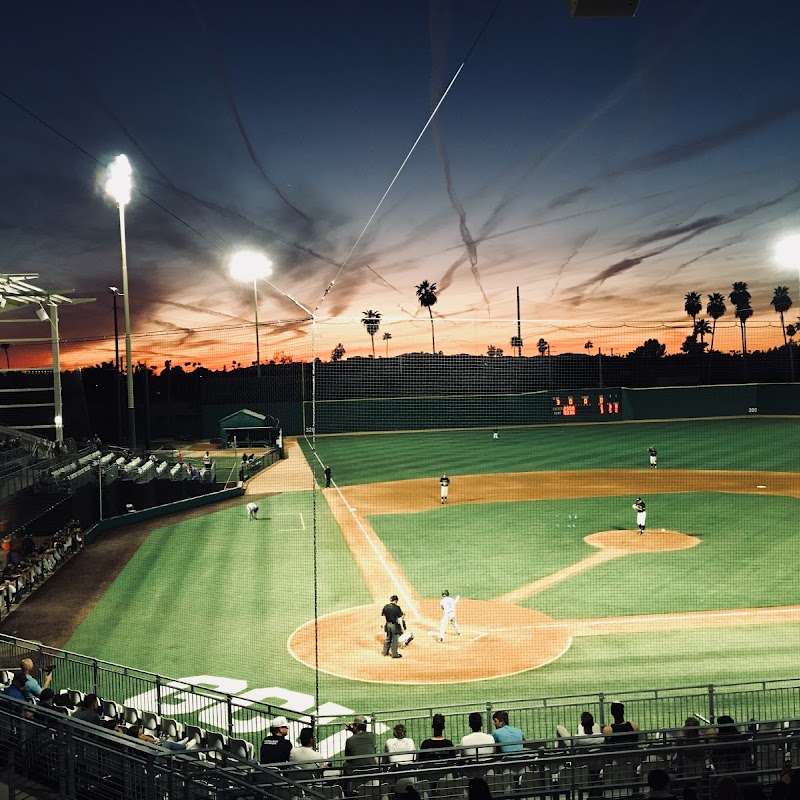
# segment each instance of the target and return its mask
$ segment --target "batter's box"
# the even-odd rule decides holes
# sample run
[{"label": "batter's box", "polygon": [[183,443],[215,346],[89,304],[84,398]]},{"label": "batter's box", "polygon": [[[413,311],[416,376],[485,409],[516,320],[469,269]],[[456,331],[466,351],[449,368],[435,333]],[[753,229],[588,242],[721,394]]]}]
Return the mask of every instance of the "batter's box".
[{"label": "batter's box", "polygon": [[270,514],[270,519],[275,523],[275,528],[282,532],[296,533],[301,532],[305,532],[307,528],[302,512],[274,512]]}]

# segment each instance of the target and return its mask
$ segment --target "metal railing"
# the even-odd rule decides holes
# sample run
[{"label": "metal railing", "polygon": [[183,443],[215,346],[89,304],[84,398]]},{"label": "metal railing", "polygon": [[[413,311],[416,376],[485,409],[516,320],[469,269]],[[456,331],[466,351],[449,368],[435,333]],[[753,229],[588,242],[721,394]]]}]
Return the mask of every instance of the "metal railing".
[{"label": "metal railing", "polygon": [[[624,702],[627,718],[636,721],[642,730],[671,728],[691,715],[714,722],[720,714],[729,715],[742,724],[752,719],[800,720],[800,678],[741,683],[712,684],[615,693],[611,698],[602,693],[545,698],[480,701],[476,703],[375,711],[358,710],[368,716],[371,730],[390,737],[394,724],[404,723],[410,737],[418,743],[430,735],[433,714],[444,713],[448,730],[459,736],[469,731],[468,714],[479,709],[485,714],[484,730],[492,731],[492,714],[499,709],[508,711],[511,724],[522,729],[527,739],[542,742],[554,738],[558,724],[573,730],[583,711],[590,711],[601,726],[609,721],[608,705],[614,700]],[[243,738],[258,748],[272,718],[281,714],[290,720],[293,739],[302,727],[314,725],[318,741],[330,738],[336,747],[343,746],[342,723],[352,720],[329,716],[320,718],[313,714],[299,714],[262,702],[129,667],[73,653],[7,635],[0,635],[0,669],[15,670],[22,658],[30,657],[40,669],[55,664],[54,690],[70,688],[183,722]]]}]

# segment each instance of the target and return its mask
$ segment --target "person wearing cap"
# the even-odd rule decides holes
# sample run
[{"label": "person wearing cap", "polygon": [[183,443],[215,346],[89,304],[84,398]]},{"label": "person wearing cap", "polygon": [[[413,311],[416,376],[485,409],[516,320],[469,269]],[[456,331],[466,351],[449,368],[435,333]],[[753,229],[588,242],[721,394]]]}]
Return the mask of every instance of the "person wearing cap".
[{"label": "person wearing cap", "polygon": [[385,640],[383,646],[383,656],[387,656],[391,653],[391,658],[402,658],[402,654],[398,654],[398,645],[399,637],[404,625],[404,615],[402,610],[398,603],[398,595],[392,595],[389,603],[384,606],[382,612],[382,617],[385,618],[384,628],[385,634]]},{"label": "person wearing cap", "polygon": [[289,761],[292,748],[292,744],[288,737],[288,720],[283,715],[273,719],[270,724],[270,734],[263,739],[260,751],[260,764],[281,764]]},{"label": "person wearing cap", "polygon": [[345,754],[346,760],[344,766],[345,773],[351,773],[363,767],[371,767],[377,764],[377,741],[375,733],[367,731],[367,721],[364,715],[356,715],[351,725],[345,725],[345,729],[353,734],[347,738],[345,745]]}]

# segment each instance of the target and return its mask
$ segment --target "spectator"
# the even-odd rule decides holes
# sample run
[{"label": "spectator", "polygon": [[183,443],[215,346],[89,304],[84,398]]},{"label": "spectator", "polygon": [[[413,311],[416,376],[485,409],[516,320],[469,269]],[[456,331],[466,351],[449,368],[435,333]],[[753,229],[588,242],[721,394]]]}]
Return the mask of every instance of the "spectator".
[{"label": "spectator", "polygon": [[351,725],[345,725],[345,729],[353,734],[347,740],[345,744],[345,753],[346,759],[343,770],[348,774],[362,767],[370,767],[376,764],[377,741],[374,733],[367,731],[367,721],[364,715],[356,715]]},{"label": "spectator", "polygon": [[420,800],[420,796],[416,788],[414,779],[409,777],[405,777],[398,780],[395,785],[394,800]]},{"label": "spectator", "polygon": [[270,724],[270,734],[263,739],[260,751],[260,764],[281,764],[289,761],[292,748],[292,744],[288,738],[288,721],[284,716],[278,716]]},{"label": "spectator", "polygon": [[594,720],[593,716],[590,712],[586,711],[582,713],[579,725],[575,734],[573,735],[562,725],[557,725],[557,733],[559,738],[564,739],[571,739],[572,746],[598,746],[604,744],[605,738],[599,725]]},{"label": "spectator", "polygon": [[[445,719],[443,715],[436,713],[432,719],[432,725],[433,735],[421,743],[420,750],[425,752],[420,752],[418,760],[422,761],[435,760],[452,755],[452,751],[454,746],[452,741],[444,737],[443,733],[445,726]],[[451,752],[435,752],[445,750]]]},{"label": "spectator", "polygon": [[48,688],[43,688],[39,697],[39,706],[65,715],[68,713],[66,708],[55,705],[55,695],[52,689]]},{"label": "spectator", "polygon": [[487,782],[484,778],[478,777],[474,777],[469,780],[468,787],[468,800],[491,800],[492,795]]},{"label": "spectator", "polygon": [[408,751],[414,751],[416,748],[414,741],[406,736],[406,729],[404,724],[398,724],[394,726],[393,732],[394,736],[386,740],[385,747],[385,751],[388,755],[388,759],[390,763],[395,763],[412,762],[414,759],[414,755]]},{"label": "spectator", "polygon": [[796,769],[792,770],[791,764],[787,764],[782,768],[779,781],[773,784],[771,793],[770,800],[800,800],[800,769]]},{"label": "spectator", "polygon": [[739,730],[733,718],[727,715],[721,715],[717,720],[717,730],[711,732],[714,743],[711,753],[711,759],[716,770],[720,773],[726,773],[746,771],[749,767],[749,749],[746,739]]},{"label": "spectator", "polygon": [[77,711],[72,715],[72,719],[79,720],[96,725],[103,726],[102,719],[98,710],[100,707],[100,701],[96,694],[90,693],[85,696],[81,702]]},{"label": "spectator", "polygon": [[26,681],[26,675],[22,672],[15,672],[11,684],[3,689],[3,694],[8,697],[25,702],[29,702],[24,693],[24,689]]},{"label": "spectator", "polygon": [[[473,759],[479,756],[487,755],[491,755],[495,752],[494,737],[490,734],[482,731],[482,725],[483,717],[480,712],[471,712],[468,718],[468,723],[472,733],[463,736],[459,743],[464,756]],[[483,745],[477,747],[474,745]]]},{"label": "spectator", "polygon": [[292,748],[288,759],[290,763],[299,764],[306,768],[313,769],[325,769],[330,765],[325,762],[321,754],[316,749],[316,744],[313,729],[309,727],[301,729],[299,737],[299,746]]},{"label": "spectator", "polygon": [[672,762],[674,769],[684,775],[701,776],[705,769],[705,751],[698,746],[703,744],[703,740],[700,734],[700,722],[694,717],[689,717],[685,720],[683,728],[675,740],[680,749],[676,752]]},{"label": "spectator", "polygon": [[495,728],[493,735],[494,741],[499,744],[499,751],[503,753],[518,752],[523,750],[523,746],[524,736],[522,730],[509,724],[509,717],[507,711],[498,711],[493,714],[493,721]]},{"label": "spectator", "polygon": [[671,780],[668,772],[662,769],[655,769],[648,772],[647,780],[649,791],[645,796],[645,800],[671,800],[676,797],[670,790],[670,786]]},{"label": "spectator", "polygon": [[606,736],[606,742],[618,748],[623,749],[634,747],[638,742],[639,734],[638,736],[639,727],[636,722],[625,720],[625,711],[624,704],[620,702],[611,702],[610,709],[614,722],[610,725],[606,725],[603,729],[602,733]]},{"label": "spectator", "polygon": [[732,776],[723,776],[718,781],[716,785],[716,792],[717,800],[742,800],[743,797],[741,788],[738,782]]},{"label": "spectator", "polygon": [[43,690],[49,687],[52,680],[52,673],[53,667],[51,666],[45,669],[45,679],[43,685],[40,685],[38,681],[31,675],[34,665],[32,659],[28,658],[24,658],[20,663],[20,671],[25,675],[26,681],[23,691],[26,700],[31,701],[34,697],[39,698]]}]

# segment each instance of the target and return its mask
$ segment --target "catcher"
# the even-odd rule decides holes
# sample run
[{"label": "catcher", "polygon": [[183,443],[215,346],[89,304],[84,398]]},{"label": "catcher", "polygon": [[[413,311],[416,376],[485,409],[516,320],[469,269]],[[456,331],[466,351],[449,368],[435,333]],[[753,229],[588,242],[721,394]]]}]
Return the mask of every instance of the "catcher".
[{"label": "catcher", "polygon": [[401,621],[403,631],[401,635],[398,637],[398,641],[402,649],[406,649],[410,643],[415,639],[413,633],[408,630],[407,627],[405,617]]}]

